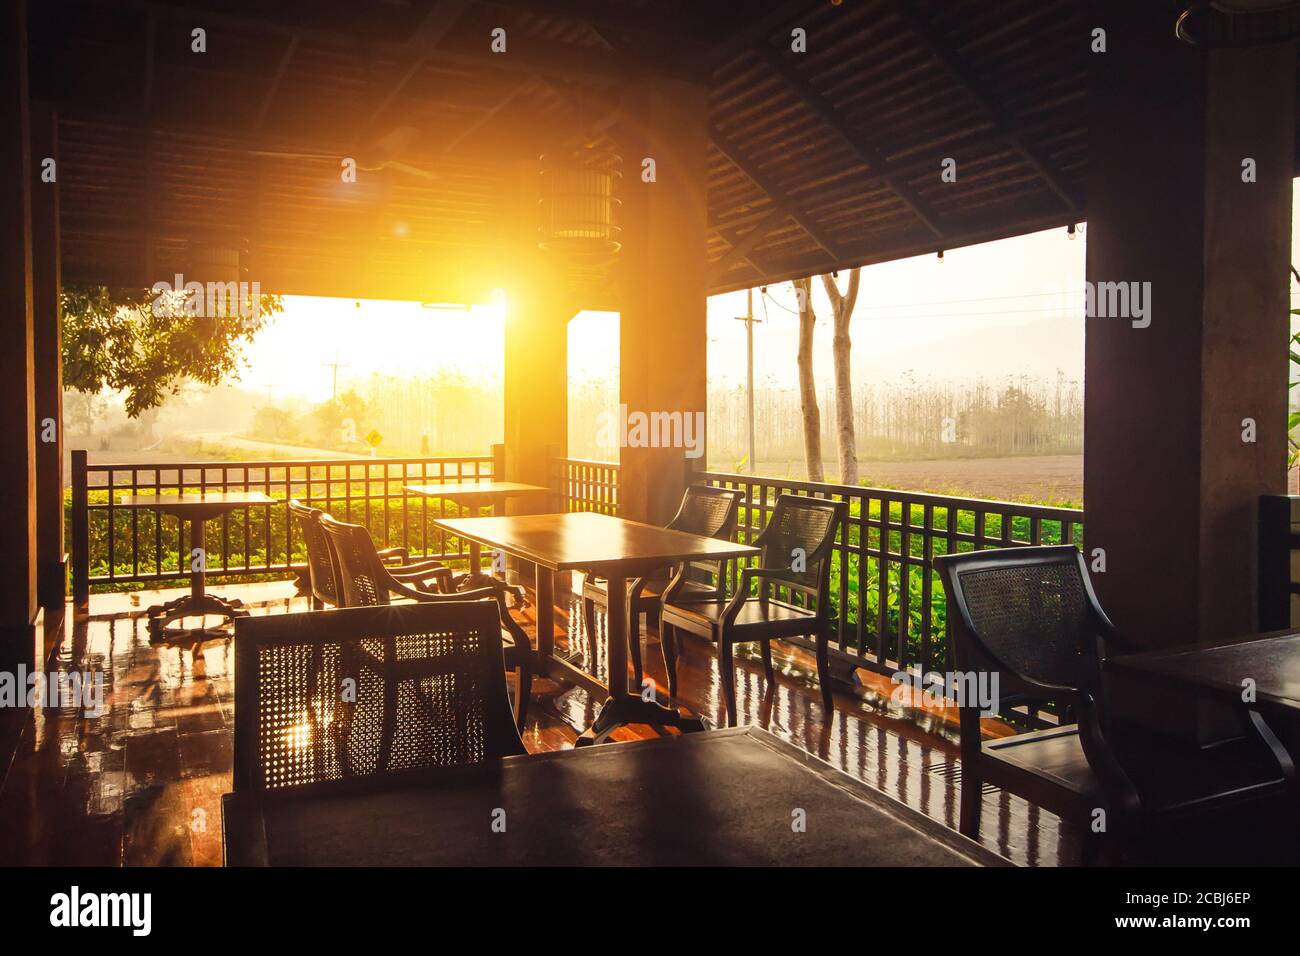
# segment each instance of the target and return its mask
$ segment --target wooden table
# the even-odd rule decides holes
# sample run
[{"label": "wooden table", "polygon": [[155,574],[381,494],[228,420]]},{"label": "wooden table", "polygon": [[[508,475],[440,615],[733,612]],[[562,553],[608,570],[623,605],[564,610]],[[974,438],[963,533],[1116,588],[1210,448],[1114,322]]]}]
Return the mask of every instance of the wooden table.
[{"label": "wooden table", "polygon": [[[1215,645],[1200,645],[1145,652],[1108,659],[1105,666],[1118,672],[1124,672],[1230,702],[1248,709],[1262,708],[1294,715],[1300,712],[1300,632],[1276,632]],[[1243,699],[1243,680],[1253,680],[1255,703],[1249,704]]]},{"label": "wooden table", "polygon": [[229,866],[354,866],[687,865],[1006,866],[1010,863],[918,812],[754,726],[509,758],[493,762],[265,791],[234,792],[223,797],[225,863]]},{"label": "wooden table", "polygon": [[687,730],[704,729],[699,719],[627,692],[627,636],[630,632],[628,615],[636,596],[628,594],[628,580],[686,560],[717,560],[759,555],[755,547],[663,528],[598,513],[575,513],[434,520],[435,525],[454,534],[534,563],[537,568],[537,621],[539,668],[552,676],[578,683],[597,693],[605,690],[592,676],[553,656],[554,602],[552,573],[571,570],[600,574],[608,580],[607,655],[610,679],[609,696],[594,724],[579,737],[579,746],[602,741],[614,728],[629,723],[674,726]]},{"label": "wooden table", "polygon": [[[425,485],[411,484],[403,486],[405,491],[428,498],[452,500],[463,507],[489,507],[493,515],[498,515],[509,498],[538,493],[546,493],[550,490],[542,486],[516,482],[490,480],[458,483],[448,483]],[[481,579],[481,547],[480,542],[470,539],[470,557],[471,587]]]},{"label": "wooden table", "polygon": [[207,593],[205,587],[207,555],[205,529],[206,520],[247,506],[275,504],[277,500],[261,492],[204,492],[195,494],[165,495],[122,495],[115,504],[116,508],[150,509],[163,514],[170,514],[190,523],[191,562],[190,593],[174,600],[147,609],[151,643],[177,642],[198,644],[208,637],[225,636],[223,628],[167,630],[166,623],[186,617],[212,614],[230,619],[248,615],[239,599],[228,600]]}]

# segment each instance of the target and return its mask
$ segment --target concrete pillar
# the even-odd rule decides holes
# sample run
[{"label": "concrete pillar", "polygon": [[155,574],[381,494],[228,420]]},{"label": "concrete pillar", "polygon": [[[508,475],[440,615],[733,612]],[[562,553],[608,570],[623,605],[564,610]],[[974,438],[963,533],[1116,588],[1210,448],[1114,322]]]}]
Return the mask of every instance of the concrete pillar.
[{"label": "concrete pillar", "polygon": [[[520,163],[515,173],[516,226],[510,249],[511,268],[505,327],[504,394],[505,479],[549,487],[548,456],[553,453],[563,455],[567,448],[567,322],[576,312],[557,266],[537,246],[538,169],[535,163]],[[545,500],[539,499],[515,498],[509,505],[513,513],[545,511]]]},{"label": "concrete pillar", "polygon": [[[1285,491],[1290,223],[1294,166],[1295,44],[1206,52],[1175,40],[1168,5],[1109,0],[1098,7],[1095,24],[1107,30],[1107,52],[1090,54],[1094,118],[1089,154],[1087,275],[1101,309],[1104,282],[1149,283],[1148,318],[1089,317],[1086,325],[1085,464],[1086,549],[1105,549],[1105,571],[1094,575],[1099,597],[1121,631],[1140,644],[1157,648],[1248,633],[1257,629],[1257,513],[1259,495]],[[1253,171],[1254,181],[1243,181],[1243,163]]]},{"label": "concrete pillar", "polygon": [[[706,199],[707,105],[703,86],[659,77],[625,94],[628,113],[636,118],[619,132],[624,171],[622,220],[624,245],[620,261],[620,399],[630,415],[666,413],[690,422],[703,453],[703,423],[707,397],[706,251],[707,210]],[[620,502],[622,516],[657,524],[666,523],[676,512],[686,481],[683,447],[649,447],[628,445],[621,451]],[[653,159],[655,182],[643,182],[644,160]]]},{"label": "concrete pillar", "polygon": [[[0,153],[0,210],[6,221],[0,232],[0,379],[0,629],[0,670],[13,672],[20,664],[30,670],[35,664],[36,626],[35,441],[33,386],[31,186],[27,68],[26,2],[20,0],[0,7]],[[0,711],[0,773],[17,721],[17,711]]]},{"label": "concrete pillar", "polygon": [[[57,117],[47,104],[32,104],[32,138],[33,328],[36,447],[37,572],[39,601],[49,621],[63,612],[66,586],[66,558],[64,546],[62,364],[61,359],[60,266]],[[47,159],[56,159],[54,182],[42,177],[42,163]]]}]

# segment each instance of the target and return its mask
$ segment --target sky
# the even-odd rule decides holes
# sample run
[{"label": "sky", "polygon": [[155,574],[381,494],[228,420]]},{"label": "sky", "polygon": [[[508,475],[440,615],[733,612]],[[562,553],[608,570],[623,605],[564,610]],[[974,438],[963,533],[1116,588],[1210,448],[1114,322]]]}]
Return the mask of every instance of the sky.
[{"label": "sky", "polygon": [[[895,375],[909,369],[920,377],[967,375],[977,368],[988,377],[1025,371],[1052,377],[1058,367],[1074,378],[1082,374],[1082,319],[1068,316],[1063,306],[1083,281],[1084,237],[1068,241],[1064,229],[947,252],[943,263],[930,255],[865,268],[853,324],[856,372]],[[285,296],[285,308],[247,349],[242,385],[277,399],[298,395],[317,402],[331,397],[336,359],[340,391],[377,372],[402,376],[458,371],[470,377],[500,377],[505,301],[472,307],[469,311],[427,309],[416,303]],[[793,383],[797,327],[792,284],[782,283],[754,296],[756,374],[760,380]],[[747,295],[742,291],[708,299],[710,378],[716,381],[745,381],[745,329],[734,317],[745,315]],[[571,321],[570,378],[614,378],[618,359],[617,314],[585,311]],[[820,283],[813,284],[818,320],[816,366],[829,375],[829,306]]]},{"label": "sky", "polygon": [[[993,381],[1019,374],[1054,380],[1059,369],[1068,379],[1082,380],[1083,347],[1082,286],[1085,274],[1086,227],[1071,240],[1063,228],[946,252],[943,262],[932,254],[865,267],[852,326],[855,380],[889,382],[909,373],[918,380],[983,378]],[[467,311],[428,309],[417,303],[285,296],[285,308],[245,351],[249,362],[241,377],[242,384],[278,400],[297,395],[316,402],[330,398],[336,359],[340,390],[365,381],[374,371],[401,376],[456,371],[471,377],[500,378],[506,300],[474,306]],[[754,293],[756,378],[761,383],[794,387],[797,322],[792,284],[782,283]],[[746,314],[747,294],[741,291],[708,299],[710,380],[741,384],[745,378],[745,327],[734,318]],[[616,377],[618,356],[617,315],[585,311],[572,320],[570,328],[570,380]],[[814,360],[818,380],[830,381],[829,306],[819,281],[814,283],[814,307],[818,316]],[[1300,215],[1293,209],[1293,261],[1300,261]]]}]

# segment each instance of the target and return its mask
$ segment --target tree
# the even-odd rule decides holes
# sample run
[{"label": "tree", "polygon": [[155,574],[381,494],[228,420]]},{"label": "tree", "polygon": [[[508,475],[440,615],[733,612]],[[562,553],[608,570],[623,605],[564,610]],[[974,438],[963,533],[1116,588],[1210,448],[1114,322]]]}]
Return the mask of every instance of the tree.
[{"label": "tree", "polygon": [[126,413],[133,418],[162,404],[168,395],[176,394],[188,380],[211,386],[238,376],[243,346],[283,307],[280,295],[261,295],[255,315],[241,316],[235,303],[216,296],[206,303],[216,315],[199,314],[210,310],[197,307],[198,298],[188,294],[65,284],[61,292],[64,387],[92,395],[107,389],[125,392]]},{"label": "tree", "polygon": [[832,342],[838,451],[841,483],[851,485],[859,484],[850,359],[851,344],[850,333],[850,320],[855,306],[860,284],[860,267],[850,270],[847,292],[842,295],[833,276],[825,273],[821,278],[832,307],[833,327],[833,338]]},{"label": "tree", "polygon": [[301,428],[297,418],[292,412],[272,405],[267,405],[257,410],[253,417],[250,430],[254,435],[275,440],[290,441],[297,439],[301,433]]},{"label": "tree", "polygon": [[821,423],[813,371],[813,343],[816,318],[813,310],[811,291],[811,277],[794,280],[799,318],[799,341],[797,359],[799,382],[800,404],[803,422],[804,444],[808,481],[820,482],[824,480],[821,443]]}]

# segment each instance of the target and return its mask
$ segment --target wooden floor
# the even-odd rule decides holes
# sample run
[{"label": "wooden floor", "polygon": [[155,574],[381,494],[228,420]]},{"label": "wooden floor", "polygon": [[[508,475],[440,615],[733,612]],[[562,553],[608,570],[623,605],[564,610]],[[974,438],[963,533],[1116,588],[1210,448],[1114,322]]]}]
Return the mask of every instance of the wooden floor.
[{"label": "wooden floor", "polygon": [[[231,789],[233,651],[228,641],[208,644],[198,653],[150,646],[141,612],[160,599],[160,592],[92,596],[90,617],[68,622],[56,656],[60,669],[104,671],[106,712],[94,719],[73,708],[39,710],[26,728],[11,769],[0,788],[0,864],[73,865],[221,865],[220,796]],[[778,687],[768,693],[757,659],[738,658],[737,692],[741,723],[755,723],[955,829],[960,785],[953,714],[891,703],[889,680],[868,675],[854,693],[837,693],[833,718],[826,722],[809,655],[795,652],[777,656]],[[986,788],[981,843],[1018,864],[1049,865],[1078,862],[1078,839],[1052,815],[1010,794]],[[583,690],[538,679],[523,740],[531,753],[571,747],[580,729],[594,720],[596,704]],[[716,658],[707,644],[687,639],[679,665],[679,702],[721,726],[726,722]],[[308,609],[288,582],[221,589],[243,599],[256,615]],[[563,594],[556,644],[593,662],[604,681],[603,639],[593,656],[578,613],[564,613],[575,602]],[[647,637],[647,673],[666,695],[659,644],[652,631]],[[619,730],[621,738],[653,734],[647,727]],[[536,623],[527,609],[521,617],[528,627]],[[845,834],[845,840],[871,838],[865,834]],[[161,591],[161,600],[181,593]]]}]

